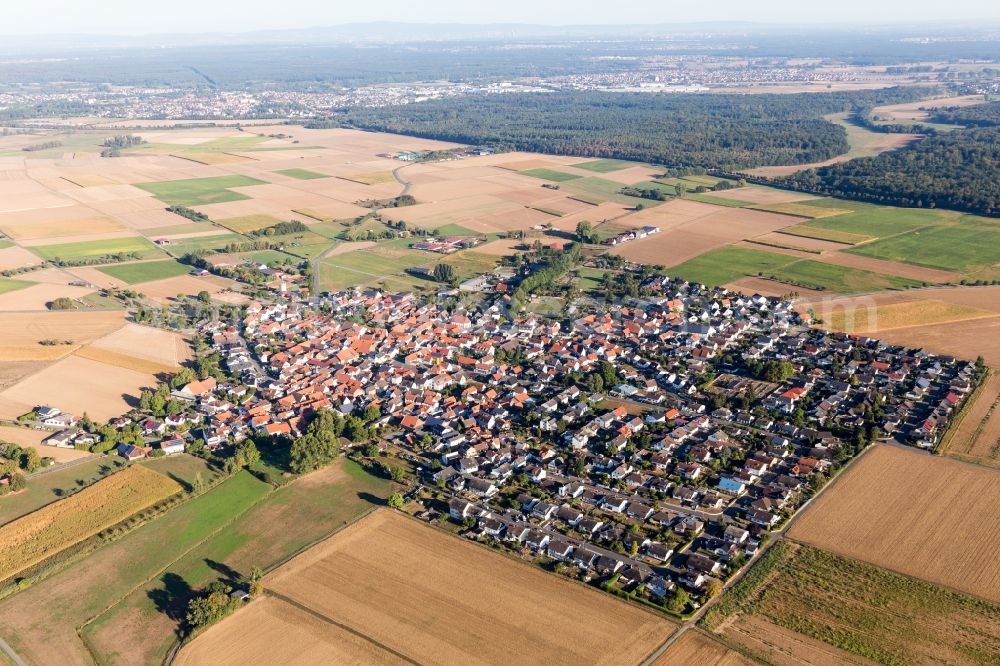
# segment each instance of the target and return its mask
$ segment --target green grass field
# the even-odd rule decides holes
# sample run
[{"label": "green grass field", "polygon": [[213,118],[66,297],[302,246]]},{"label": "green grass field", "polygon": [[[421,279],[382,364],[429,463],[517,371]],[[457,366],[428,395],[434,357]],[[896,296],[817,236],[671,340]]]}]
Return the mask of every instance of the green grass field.
[{"label": "green grass field", "polygon": [[[447,224],[435,227],[427,227],[429,228],[440,236],[482,236],[483,234],[454,223]],[[412,240],[408,242],[413,242]]]},{"label": "green grass field", "polygon": [[953,217],[957,214],[939,210],[900,208],[827,198],[801,201],[802,206],[851,211],[839,215],[811,220],[805,223],[806,227],[844,232],[874,238],[879,238],[907,232],[935,224]]},{"label": "green grass field", "polygon": [[[332,466],[276,490],[234,521],[173,563],[153,581],[137,590],[85,628],[85,636],[111,664],[130,662],[115,656],[120,646],[128,646],[134,663],[160,663],[173,640],[177,624],[162,611],[161,603],[175,601],[181,609],[183,599],[176,599],[178,590],[201,587],[215,580],[225,580],[235,575],[247,573],[253,565],[267,568],[284,560],[373,508],[372,498],[385,498],[396,488],[391,482],[372,476],[351,460],[341,459]],[[126,622],[125,618],[144,618],[138,622]]]},{"label": "green grass field", "polygon": [[393,241],[381,243],[375,248],[360,250],[330,257],[319,263],[320,285],[322,290],[338,290],[359,285],[370,284],[389,276],[398,276],[409,268],[431,266],[444,261],[445,256],[416,250],[410,250],[406,246],[412,239],[402,239],[398,244]]},{"label": "green grass field", "polygon": [[229,175],[194,179],[141,183],[134,186],[149,192],[168,205],[194,206],[248,199],[246,195],[232,191],[231,188],[265,184],[264,181],[241,175]]},{"label": "green grass field", "polygon": [[713,250],[668,269],[667,274],[686,280],[712,286],[722,285],[744,277],[770,273],[792,262],[796,258],[785,255],[759,250],[729,246]]},{"label": "green grass field", "polygon": [[280,265],[287,263],[297,264],[301,262],[301,258],[276,250],[261,250],[252,252],[240,253],[239,255],[242,259],[270,266]]},{"label": "green grass field", "polygon": [[76,260],[97,258],[110,255],[136,252],[143,258],[161,257],[164,253],[155,245],[145,238],[136,236],[122,238],[37,246],[31,247],[32,251],[46,259]]},{"label": "green grass field", "polygon": [[963,216],[954,222],[916,230],[851,248],[848,252],[865,256],[909,263],[928,267],[961,272],[970,272],[990,267],[1000,262],[1000,225],[997,221],[971,216]]},{"label": "green grass field", "polygon": [[328,178],[328,175],[300,168],[289,169],[281,170],[274,172],[289,177],[301,180],[310,180],[315,179]]},{"label": "green grass field", "polygon": [[177,257],[193,251],[220,251],[227,245],[231,243],[240,243],[249,242],[250,239],[240,234],[234,233],[221,233],[216,235],[179,239],[172,241],[169,247],[170,253]]},{"label": "green grass field", "polygon": [[[561,187],[570,198],[577,198],[579,194],[588,198],[587,203],[602,203],[608,201],[612,201],[634,206],[640,204],[645,207],[652,207],[660,204],[661,202],[618,194],[623,187],[621,183],[597,177],[586,177],[577,179],[567,183]],[[639,186],[646,186],[645,182]]]},{"label": "green grass field", "polygon": [[708,194],[700,194],[689,192],[684,195],[684,198],[704,203],[727,207],[738,208],[747,208],[752,206],[752,203],[738,200],[715,196]]},{"label": "green grass field", "polygon": [[0,238],[0,249],[6,249],[15,246],[13,242],[9,240],[4,238]]},{"label": "green grass field", "polygon": [[3,278],[0,278],[0,294],[6,293],[19,290],[33,285],[35,283],[19,280]]},{"label": "green grass field", "polygon": [[0,626],[4,627],[3,636],[28,663],[48,663],[48,658],[36,656],[35,647],[45,650],[50,641],[56,641],[80,662],[91,661],[77,634],[77,629],[157,576],[174,561],[231,522],[235,517],[264,498],[274,488],[245,472],[240,472],[204,494],[166,513],[117,540],[74,562],[67,568],[0,602]]},{"label": "green grass field", "polygon": [[537,168],[518,172],[522,175],[555,182],[564,182],[581,178],[580,176],[546,168]]},{"label": "green grass field", "polygon": [[136,284],[185,275],[191,272],[191,267],[171,259],[171,260],[135,263],[126,263],[106,266],[97,269],[113,278],[124,281],[128,284]]},{"label": "green grass field", "polygon": [[472,250],[467,250],[453,254],[444,259],[440,262],[454,266],[460,280],[464,280],[484,272],[492,271],[496,267],[497,261],[497,257],[490,255],[479,253]]},{"label": "green grass field", "polygon": [[332,240],[335,240],[348,228],[339,222],[334,221],[310,223],[308,219],[306,221],[310,230],[314,233],[318,234]]},{"label": "green grass field", "polygon": [[728,246],[711,251],[666,270],[669,275],[712,286],[720,286],[745,277],[759,276],[772,278],[789,284],[790,291],[796,286],[804,288],[831,291],[839,293],[855,293],[889,289],[898,289],[919,286],[920,283],[903,278],[829,264],[809,259],[802,259],[789,255],[747,248]]},{"label": "green grass field", "polygon": [[927,663],[995,664],[1000,650],[1000,605],[962,595],[919,580],[807,546],[793,547],[784,542],[774,547],[774,555],[770,552],[710,611],[704,622],[710,628],[717,628],[733,613],[757,616],[777,625],[881,664],[897,665]]},{"label": "green grass field", "polygon": [[598,160],[590,161],[572,165],[575,168],[583,169],[600,173],[607,173],[621,170],[635,166],[639,166],[638,164],[626,161],[613,159],[600,159]]}]

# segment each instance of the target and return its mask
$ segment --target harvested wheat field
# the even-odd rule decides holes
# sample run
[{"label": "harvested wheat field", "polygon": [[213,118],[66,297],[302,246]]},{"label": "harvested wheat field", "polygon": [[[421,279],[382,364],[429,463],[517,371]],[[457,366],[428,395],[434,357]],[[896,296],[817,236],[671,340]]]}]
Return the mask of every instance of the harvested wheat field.
[{"label": "harvested wheat field", "polygon": [[86,412],[94,419],[102,421],[118,416],[129,410],[131,406],[128,400],[137,400],[142,388],[155,386],[157,380],[153,375],[75,356],[69,356],[51,365],[0,393],[0,417],[14,418],[29,411],[37,405],[50,405],[72,414],[81,415]]},{"label": "harvested wheat field", "polygon": [[930,299],[878,305],[873,308],[865,307],[866,303],[862,300],[857,302],[858,308],[831,308],[831,316],[824,318],[824,326],[837,331],[875,333],[882,331],[908,327],[923,326],[985,318],[997,317],[996,313],[967,306]]},{"label": "harvested wheat field", "polygon": [[210,628],[181,650],[173,663],[178,666],[225,665],[240,666],[251,663],[272,663],[309,665],[323,663],[361,666],[367,664],[405,664],[407,661],[363,638],[275,598],[263,598],[254,601],[235,615]]},{"label": "harvested wheat field", "polygon": [[878,337],[892,343],[915,348],[924,348],[934,353],[951,355],[971,360],[982,354],[987,363],[993,367],[1000,367],[1000,317],[993,316],[931,325],[914,326],[881,330]]},{"label": "harvested wheat field", "polygon": [[91,344],[90,349],[100,349],[135,358],[146,360],[167,368],[176,370],[180,364],[192,358],[190,347],[182,335],[161,329],[129,323],[121,328]]},{"label": "harvested wheat field", "polygon": [[[866,666],[877,663],[845,651],[816,639],[772,623],[757,615],[738,616],[729,624],[724,627],[724,635],[731,640],[740,643],[744,648],[761,657],[768,663],[777,666],[842,666],[846,664]],[[676,662],[679,666],[683,663],[698,663],[696,662]]]},{"label": "harvested wheat field", "polygon": [[997,519],[997,508],[1000,504],[1000,474],[980,467],[891,446],[879,445],[872,449],[808,508],[792,526],[789,535],[793,539],[993,601],[1000,601],[1000,560],[996,556],[996,544],[1000,542],[1000,523]]},{"label": "harvested wheat field", "polygon": [[756,663],[714,639],[694,630],[688,630],[654,662],[654,666],[678,666],[692,664],[697,664],[701,666],[749,666]]},{"label": "harvested wheat field", "polygon": [[28,250],[17,246],[11,246],[0,249],[0,271],[2,271],[37,265],[43,262],[39,257]]},{"label": "harvested wheat field", "polygon": [[726,190],[714,191],[709,194],[713,197],[757,204],[778,204],[802,201],[818,198],[812,195],[791,191],[750,186]]},{"label": "harvested wheat field", "polygon": [[56,311],[43,313],[0,313],[0,331],[3,331],[3,344],[13,347],[40,347],[39,342],[47,339],[70,340],[77,344],[87,343],[104,336],[125,324],[125,312],[86,312]]},{"label": "harvested wheat field", "polygon": [[44,311],[48,309],[47,304],[60,297],[67,297],[75,300],[93,293],[93,289],[82,287],[39,283],[18,290],[0,294],[0,311],[7,312],[30,311]]},{"label": "harvested wheat field", "polygon": [[511,256],[522,250],[520,250],[524,245],[524,241],[517,239],[501,239],[484,244],[476,248],[477,253],[493,256]]},{"label": "harvested wheat field", "polygon": [[585,663],[600,664],[638,663],[664,641],[675,625],[658,615],[543,572],[390,511],[375,512],[267,576],[264,583],[269,590],[416,662],[442,664],[534,663],[569,664]]},{"label": "harvested wheat field", "polygon": [[375,246],[377,244],[373,241],[357,241],[355,242],[343,242],[339,243],[333,248],[324,254],[323,257],[326,258],[350,253],[359,250],[367,249]]},{"label": "harvested wheat field", "polygon": [[1000,374],[994,371],[978,391],[974,402],[967,406],[947,445],[947,454],[962,459],[966,459],[990,465],[1000,465]]}]

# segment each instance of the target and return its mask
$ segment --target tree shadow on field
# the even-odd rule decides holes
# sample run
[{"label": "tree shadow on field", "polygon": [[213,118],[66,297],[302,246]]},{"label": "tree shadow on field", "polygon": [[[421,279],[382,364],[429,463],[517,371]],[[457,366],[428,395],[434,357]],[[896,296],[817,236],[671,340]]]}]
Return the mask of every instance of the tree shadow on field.
[{"label": "tree shadow on field", "polygon": [[137,409],[140,405],[140,399],[132,394],[123,393],[119,395],[123,401],[132,409]]},{"label": "tree shadow on field", "polygon": [[204,561],[207,566],[221,576],[220,580],[234,588],[238,587],[244,576],[231,567],[224,563],[206,558]]},{"label": "tree shadow on field", "polygon": [[377,506],[387,506],[387,500],[383,498],[364,491],[360,491],[356,494],[358,498],[364,501]]},{"label": "tree shadow on field", "polygon": [[158,612],[163,613],[172,620],[180,624],[184,621],[188,603],[193,596],[193,591],[189,584],[178,574],[167,572],[161,578],[162,587],[148,591],[147,595],[153,602]]},{"label": "tree shadow on field", "polygon": [[179,484],[183,488],[185,492],[193,492],[194,486],[186,480],[178,476],[172,472],[167,472],[167,476]]}]

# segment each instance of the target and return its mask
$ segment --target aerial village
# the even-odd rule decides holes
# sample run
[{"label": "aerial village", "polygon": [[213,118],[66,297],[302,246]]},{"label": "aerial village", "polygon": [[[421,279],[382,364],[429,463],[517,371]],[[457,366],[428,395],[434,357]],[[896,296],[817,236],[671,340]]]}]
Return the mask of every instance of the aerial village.
[{"label": "aerial village", "polygon": [[[240,321],[203,321],[204,342],[219,356],[226,381],[210,378],[175,387],[167,398],[180,406],[161,419],[139,410],[108,424],[119,431],[140,429],[143,442],[121,443],[117,454],[130,460],[200,448],[217,450],[249,438],[295,439],[321,409],[370,417],[375,437],[366,445],[408,461],[419,476],[407,509],[418,517],[618,594],[641,592],[643,600],[670,610],[698,604],[719,593],[724,585],[807,500],[872,440],[891,441],[900,446],[933,447],[954,411],[976,385],[975,365],[870,339],[815,330],[786,300],[735,293],[653,275],[643,286],[648,297],[619,308],[596,307],[565,320],[532,314],[511,316],[502,293],[465,310],[413,294],[360,289],[307,297],[281,291],[274,302],[250,302]],[[79,419],[49,407],[35,410],[44,425],[58,429],[46,443],[69,448],[96,438],[76,424]]]}]

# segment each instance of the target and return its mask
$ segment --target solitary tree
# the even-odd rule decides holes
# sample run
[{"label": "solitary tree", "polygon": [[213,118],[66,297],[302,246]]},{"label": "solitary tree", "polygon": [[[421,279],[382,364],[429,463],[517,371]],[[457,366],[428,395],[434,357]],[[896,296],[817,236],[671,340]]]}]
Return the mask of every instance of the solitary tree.
[{"label": "solitary tree", "polygon": [[457,277],[454,266],[442,263],[441,264],[437,264],[433,270],[433,275],[436,280],[440,282],[449,284],[454,283]]},{"label": "solitary tree", "polygon": [[576,227],[576,234],[579,241],[584,243],[588,243],[592,241],[592,226],[590,222],[586,220],[581,220]]}]

